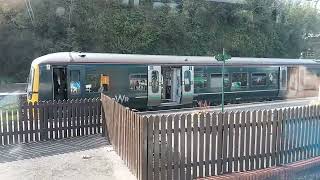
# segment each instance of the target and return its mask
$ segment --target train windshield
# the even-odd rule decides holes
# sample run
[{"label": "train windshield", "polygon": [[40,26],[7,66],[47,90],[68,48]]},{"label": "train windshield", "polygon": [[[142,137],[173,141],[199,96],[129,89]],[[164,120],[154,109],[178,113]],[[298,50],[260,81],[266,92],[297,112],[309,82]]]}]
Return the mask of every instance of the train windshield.
[{"label": "train windshield", "polygon": [[32,91],[33,83],[34,73],[34,69],[35,68],[31,67],[30,72],[28,77],[27,92],[28,99],[31,99]]}]

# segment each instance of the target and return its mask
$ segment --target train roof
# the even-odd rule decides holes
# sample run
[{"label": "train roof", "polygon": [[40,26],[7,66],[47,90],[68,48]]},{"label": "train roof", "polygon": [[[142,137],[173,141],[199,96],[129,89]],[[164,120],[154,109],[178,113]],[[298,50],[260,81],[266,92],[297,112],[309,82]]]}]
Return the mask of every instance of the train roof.
[{"label": "train roof", "polygon": [[[36,59],[32,63],[32,65],[41,64],[79,64],[83,63],[88,64],[100,64],[104,63],[109,64],[165,64],[194,65],[198,64],[213,65],[221,65],[221,63],[213,58],[215,57],[195,56],[182,56],[160,55],[146,55],[124,54],[100,53],[93,53],[71,52],[59,52],[42,56]],[[226,66],[235,65],[248,66],[252,65],[256,66],[265,65],[274,65],[278,66],[283,65],[320,65],[316,60],[312,59],[291,59],[269,58],[261,58],[239,57],[233,57],[226,62]]]}]

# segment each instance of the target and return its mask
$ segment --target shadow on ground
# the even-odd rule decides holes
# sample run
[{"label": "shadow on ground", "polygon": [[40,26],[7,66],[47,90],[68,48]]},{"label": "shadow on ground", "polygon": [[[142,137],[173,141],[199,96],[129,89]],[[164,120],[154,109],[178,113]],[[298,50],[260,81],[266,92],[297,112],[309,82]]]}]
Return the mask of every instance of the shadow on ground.
[{"label": "shadow on ground", "polygon": [[0,146],[0,163],[9,162],[26,159],[62,154],[67,153],[87,150],[97,148],[104,146],[109,145],[109,143],[106,138],[101,136],[101,133],[96,135],[84,136],[52,141],[39,142],[24,144],[8,145],[4,146]]}]

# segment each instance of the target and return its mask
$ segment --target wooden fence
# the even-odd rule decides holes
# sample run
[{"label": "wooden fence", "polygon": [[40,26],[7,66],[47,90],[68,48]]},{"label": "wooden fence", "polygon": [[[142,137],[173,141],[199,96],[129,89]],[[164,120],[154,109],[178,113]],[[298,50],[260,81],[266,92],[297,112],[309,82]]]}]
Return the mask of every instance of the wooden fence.
[{"label": "wooden fence", "polygon": [[320,155],[320,106],[310,106],[266,111],[211,113],[189,114],[180,114],[165,116],[155,116],[143,117],[129,110],[106,96],[102,95],[102,102],[107,122],[107,128],[111,141],[118,153],[138,178],[144,180],[192,179],[212,176],[235,172],[241,172],[272,167],[314,157]]},{"label": "wooden fence", "polygon": [[17,108],[2,110],[0,108],[0,145],[4,145],[30,142],[65,138],[100,133],[102,132],[101,119],[101,104],[100,99],[84,99],[82,100],[54,101],[43,102],[32,104],[24,104]]},{"label": "wooden fence", "polygon": [[115,150],[122,159],[126,164],[133,174],[139,179],[146,179],[146,168],[147,164],[146,158],[147,142],[148,140],[146,136],[147,126],[147,118],[143,119],[141,116],[111,99],[111,98],[103,94],[101,97],[103,113],[106,121],[105,125],[106,127],[106,135],[114,147]]}]

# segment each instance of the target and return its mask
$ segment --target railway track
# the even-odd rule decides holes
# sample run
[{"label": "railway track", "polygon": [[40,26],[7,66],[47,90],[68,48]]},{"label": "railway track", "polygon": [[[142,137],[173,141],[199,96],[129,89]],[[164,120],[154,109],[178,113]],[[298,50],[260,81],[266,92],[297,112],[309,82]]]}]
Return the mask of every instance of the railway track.
[{"label": "railway track", "polygon": [[[306,98],[302,98],[283,100],[268,101],[248,103],[236,104],[225,105],[225,111],[246,111],[251,110],[249,111],[260,110],[268,110],[284,108],[289,107],[297,107],[314,104],[318,101],[320,102],[317,97],[310,97]],[[196,113],[205,111],[208,112],[221,112],[221,106],[210,106],[212,107],[207,107],[203,108],[199,107],[193,108],[173,109],[169,110],[151,111],[149,111],[139,112],[140,115],[169,115],[179,113]]]}]

